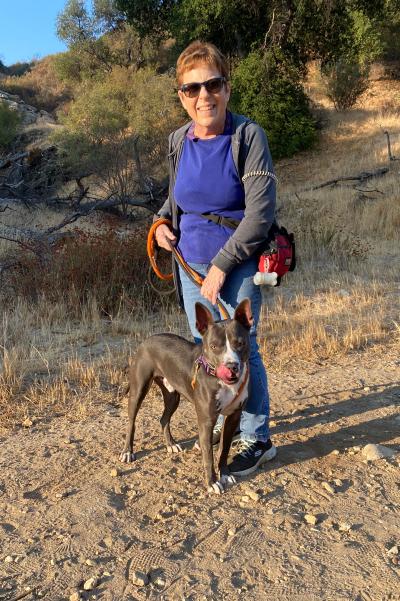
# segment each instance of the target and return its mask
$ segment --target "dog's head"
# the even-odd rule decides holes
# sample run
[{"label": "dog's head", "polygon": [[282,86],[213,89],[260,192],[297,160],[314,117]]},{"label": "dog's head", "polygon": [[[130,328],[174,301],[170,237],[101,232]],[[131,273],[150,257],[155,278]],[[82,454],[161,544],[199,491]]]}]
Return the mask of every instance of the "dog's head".
[{"label": "dog's head", "polygon": [[250,349],[250,341],[249,332],[254,321],[252,316],[250,300],[246,298],[236,308],[233,319],[215,322],[209,309],[200,303],[196,303],[195,307],[196,313],[196,326],[203,339],[203,354],[207,361],[216,367],[216,376],[227,384],[234,384],[239,380],[244,366],[249,359]]}]

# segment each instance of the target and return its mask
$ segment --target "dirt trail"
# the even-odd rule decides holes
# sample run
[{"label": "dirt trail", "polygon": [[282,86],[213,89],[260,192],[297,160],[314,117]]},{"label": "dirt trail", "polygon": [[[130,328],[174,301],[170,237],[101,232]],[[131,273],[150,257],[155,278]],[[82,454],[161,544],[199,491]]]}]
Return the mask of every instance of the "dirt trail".
[{"label": "dirt trail", "polygon": [[[322,365],[293,363],[283,381],[282,374],[270,373],[272,436],[279,449],[278,458],[219,497],[206,494],[203,486],[200,454],[192,449],[197,430],[191,405],[183,401],[171,424],[177,439],[188,441],[182,454],[170,457],[164,450],[158,421],[162,404],[154,389],[144,404],[138,419],[138,460],[131,466],[120,465],[117,460],[126,424],[126,402],[97,405],[96,414],[79,423],[59,416],[1,437],[0,478],[0,600],[24,599],[30,601],[41,596],[49,601],[68,600],[71,594],[81,590],[81,599],[122,600],[266,600],[303,601],[324,600],[384,601],[400,599],[400,490],[399,455],[367,463],[360,450],[368,443],[378,443],[400,450],[400,362],[395,350],[372,350]],[[150,574],[150,583],[139,588],[130,581],[135,570]],[[94,576],[97,585],[90,591],[83,591],[83,583]],[[316,517],[316,525],[305,522],[306,513]]]}]

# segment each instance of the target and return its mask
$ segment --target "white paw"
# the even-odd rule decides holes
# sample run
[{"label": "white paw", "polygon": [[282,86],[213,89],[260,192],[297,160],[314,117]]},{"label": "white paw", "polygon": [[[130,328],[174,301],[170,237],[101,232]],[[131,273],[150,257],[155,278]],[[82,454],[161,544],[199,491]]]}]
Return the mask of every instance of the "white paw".
[{"label": "white paw", "polygon": [[224,487],[229,486],[236,484],[236,479],[233,475],[229,474],[225,474],[220,477],[220,483],[221,481],[224,486]]},{"label": "white paw", "polygon": [[198,440],[197,439],[193,447],[196,451],[201,451],[201,448]]},{"label": "white paw", "polygon": [[224,493],[225,491],[223,484],[222,485],[221,481],[217,481],[212,484],[212,485],[208,487],[208,492],[220,495]]},{"label": "white paw", "polygon": [[131,463],[135,461],[135,454],[132,452],[127,451],[120,454],[119,459],[121,462],[126,463]]},{"label": "white paw", "polygon": [[183,449],[180,444],[175,443],[175,444],[167,446],[167,452],[170,453],[178,453],[183,452]]}]

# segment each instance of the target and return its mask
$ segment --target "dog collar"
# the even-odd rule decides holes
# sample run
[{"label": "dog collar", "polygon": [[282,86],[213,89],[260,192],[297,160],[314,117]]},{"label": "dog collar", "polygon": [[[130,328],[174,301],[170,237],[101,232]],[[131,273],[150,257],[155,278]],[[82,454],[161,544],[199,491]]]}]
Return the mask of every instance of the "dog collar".
[{"label": "dog collar", "polygon": [[200,355],[195,361],[195,367],[194,376],[191,382],[191,385],[194,390],[195,384],[196,386],[197,375],[200,368],[202,366],[208,375],[216,377],[216,370],[215,366],[208,362],[204,355]]},{"label": "dog collar", "polygon": [[200,355],[196,360],[195,363],[199,365],[204,366],[203,367],[208,375],[215,376],[216,374],[216,370],[215,366],[208,362],[204,355]]}]

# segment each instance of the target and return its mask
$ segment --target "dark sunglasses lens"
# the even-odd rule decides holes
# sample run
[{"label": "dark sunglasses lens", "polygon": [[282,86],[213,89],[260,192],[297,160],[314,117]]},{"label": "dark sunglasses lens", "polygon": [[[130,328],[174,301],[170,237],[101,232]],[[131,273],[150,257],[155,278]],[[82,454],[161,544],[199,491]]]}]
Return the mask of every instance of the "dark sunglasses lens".
[{"label": "dark sunglasses lens", "polygon": [[223,78],[214,78],[216,79],[211,79],[206,82],[205,83],[205,87],[208,93],[214,94],[220,92],[222,88],[224,82]]},{"label": "dark sunglasses lens", "polygon": [[184,86],[182,86],[182,90],[184,94],[188,97],[192,98],[198,96],[200,92],[201,88],[201,84],[199,83],[191,83],[193,84],[188,84]]}]

